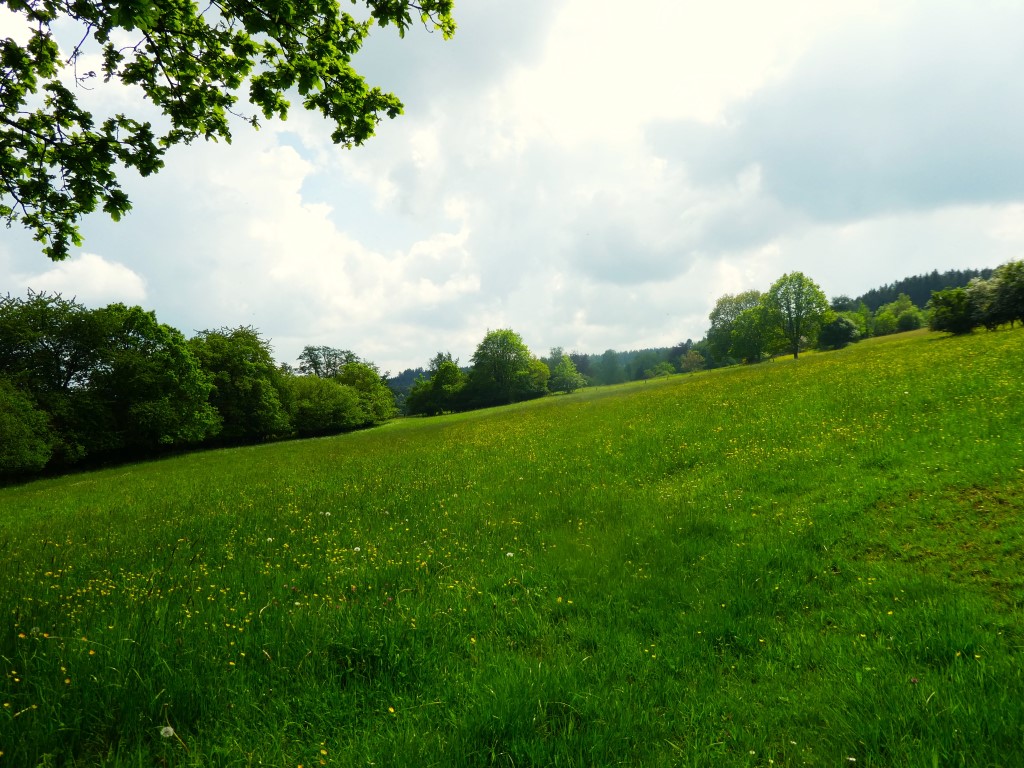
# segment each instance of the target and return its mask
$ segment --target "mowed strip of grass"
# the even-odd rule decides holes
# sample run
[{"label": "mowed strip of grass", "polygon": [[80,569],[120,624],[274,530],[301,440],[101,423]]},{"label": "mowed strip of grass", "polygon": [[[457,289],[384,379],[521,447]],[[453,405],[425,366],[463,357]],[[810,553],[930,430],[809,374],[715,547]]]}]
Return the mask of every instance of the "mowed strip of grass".
[{"label": "mowed strip of grass", "polygon": [[1021,396],[1024,330],[1006,330],[957,338],[918,333],[864,343],[840,352],[577,393],[492,411],[397,423],[361,434],[188,456],[0,489],[0,765],[750,765],[1015,765],[1024,750],[1023,579],[1024,407]]}]

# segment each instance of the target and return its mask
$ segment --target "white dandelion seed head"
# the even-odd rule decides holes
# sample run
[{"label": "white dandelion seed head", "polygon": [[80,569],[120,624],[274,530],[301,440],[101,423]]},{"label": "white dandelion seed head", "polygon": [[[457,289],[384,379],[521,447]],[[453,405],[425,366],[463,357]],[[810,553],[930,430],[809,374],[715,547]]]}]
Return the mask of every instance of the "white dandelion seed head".
[{"label": "white dandelion seed head", "polygon": [[160,733],[161,737],[167,739],[172,738],[175,734],[174,728],[168,725],[161,728]]},{"label": "white dandelion seed head", "polygon": [[357,546],[353,548],[353,552],[355,552],[357,553],[361,551],[361,547]]},{"label": "white dandelion seed head", "polygon": [[514,553],[512,552],[507,552],[506,555],[506,557],[510,558],[514,557]]}]

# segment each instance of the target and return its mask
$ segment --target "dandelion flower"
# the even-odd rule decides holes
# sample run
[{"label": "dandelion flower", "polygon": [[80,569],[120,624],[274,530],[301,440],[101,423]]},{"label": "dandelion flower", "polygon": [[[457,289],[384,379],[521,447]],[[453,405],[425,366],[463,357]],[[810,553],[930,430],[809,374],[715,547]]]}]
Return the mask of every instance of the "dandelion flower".
[{"label": "dandelion flower", "polygon": [[160,733],[161,737],[165,739],[169,739],[174,737],[175,733],[174,728],[168,725],[161,728]]}]

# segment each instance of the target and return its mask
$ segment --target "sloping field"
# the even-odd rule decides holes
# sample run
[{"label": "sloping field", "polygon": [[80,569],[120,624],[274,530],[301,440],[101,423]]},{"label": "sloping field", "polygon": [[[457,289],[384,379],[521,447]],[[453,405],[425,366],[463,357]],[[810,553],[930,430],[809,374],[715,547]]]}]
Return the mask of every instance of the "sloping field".
[{"label": "sloping field", "polygon": [[395,423],[381,429],[334,438],[213,452],[0,489],[0,766],[143,766],[568,765],[707,766],[1015,766],[1024,751],[1024,329],[952,338],[921,332],[867,342],[839,352],[579,393],[486,412]]}]

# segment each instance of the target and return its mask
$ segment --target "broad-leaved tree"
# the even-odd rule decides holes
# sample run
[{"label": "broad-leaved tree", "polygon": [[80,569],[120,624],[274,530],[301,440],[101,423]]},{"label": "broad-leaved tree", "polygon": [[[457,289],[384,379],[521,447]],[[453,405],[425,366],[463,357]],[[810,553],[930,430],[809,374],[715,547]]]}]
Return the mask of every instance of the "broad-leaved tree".
[{"label": "broad-leaved tree", "polygon": [[771,316],[773,322],[781,331],[794,358],[798,358],[802,344],[814,341],[818,330],[829,310],[827,298],[819,286],[801,272],[794,272],[784,275],[775,282],[764,297],[764,304]]},{"label": "broad-leaved tree", "polygon": [[[453,0],[365,0],[361,19],[343,11],[341,0],[218,0],[197,4],[191,0],[2,0],[2,4],[24,21],[23,42],[10,35],[0,42],[0,218],[28,227],[51,260],[65,259],[71,246],[81,244],[79,221],[99,207],[116,221],[132,208],[118,178],[126,167],[147,176],[161,169],[168,148],[200,138],[230,141],[232,115],[257,127],[261,118],[287,117],[291,98],[299,97],[304,108],[321,113],[332,126],[331,139],[342,146],[359,145],[372,136],[383,117],[396,117],[404,107],[397,97],[368,84],[351,63],[373,26],[394,25],[402,35],[417,21],[448,38],[454,33]],[[92,89],[112,81],[135,87],[162,115],[157,127],[140,112],[95,115],[80,101],[81,86]],[[58,28],[70,43],[63,51],[57,40]],[[238,104],[242,91],[251,108],[242,112]]]}]

